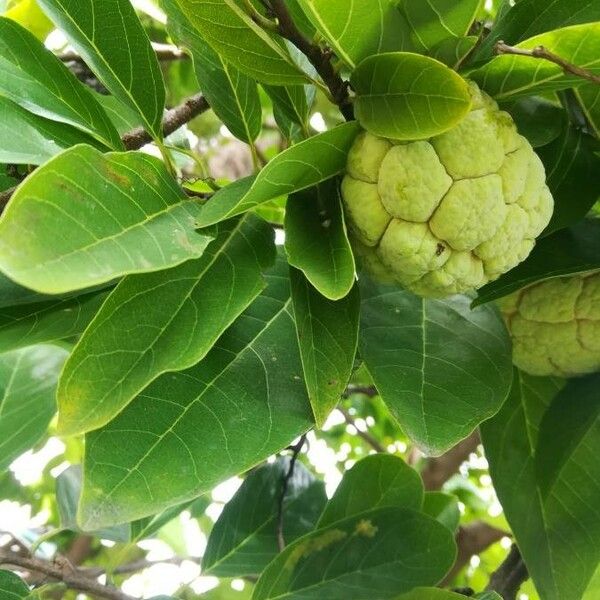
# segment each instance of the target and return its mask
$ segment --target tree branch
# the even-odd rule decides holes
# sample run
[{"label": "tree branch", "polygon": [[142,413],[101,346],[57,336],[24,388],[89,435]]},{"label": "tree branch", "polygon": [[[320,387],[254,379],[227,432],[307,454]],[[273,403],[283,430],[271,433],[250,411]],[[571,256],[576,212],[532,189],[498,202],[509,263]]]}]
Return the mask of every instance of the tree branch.
[{"label": "tree branch", "polygon": [[505,54],[525,56],[542,59],[553,63],[562,68],[565,73],[574,75],[594,83],[600,85],[600,77],[588,70],[571,63],[560,56],[548,50],[543,46],[538,46],[532,49],[525,49],[512,46],[506,44],[502,41],[498,41],[494,47],[495,53],[500,55]]},{"label": "tree branch", "polygon": [[304,37],[294,22],[288,10],[284,0],[270,0],[271,11],[278,21],[278,30],[281,36],[288,40],[298,48],[308,59],[329,89],[332,99],[339,107],[346,120],[350,121],[354,119],[353,109],[348,92],[348,84],[342,79],[333,66],[331,59],[331,53],[322,51],[320,47]]},{"label": "tree branch", "polygon": [[345,421],[348,425],[352,425],[356,430],[358,436],[360,437],[378,453],[385,453],[386,449],[378,440],[367,431],[363,431],[359,429],[356,425],[354,420],[347,409],[340,406],[339,405],[338,409],[344,417]]},{"label": "tree branch", "polygon": [[517,594],[521,586],[529,577],[527,568],[515,543],[513,544],[507,557],[497,570],[492,575],[486,590],[497,592],[504,600],[516,600]]},{"label": "tree branch", "polygon": [[284,522],[284,505],[285,497],[287,493],[290,480],[293,475],[296,462],[301,451],[306,441],[306,433],[300,437],[300,438],[297,444],[291,447],[292,453],[288,470],[283,479],[281,492],[278,503],[277,534],[277,540],[279,551],[282,552],[285,548],[285,541],[283,532]]},{"label": "tree branch", "polygon": [[[165,137],[171,134],[193,119],[209,109],[210,107],[207,101],[202,94],[198,94],[187,99],[181,104],[174,108],[168,111],[163,120],[162,125],[163,133]],[[140,127],[126,134],[121,138],[127,150],[136,150],[151,142],[152,138],[146,130]]]},{"label": "tree branch", "polygon": [[43,574],[52,579],[63,583],[70,589],[90,594],[98,598],[109,600],[136,600],[116,588],[103,585],[93,579],[88,578],[77,569],[67,560],[63,558],[50,562],[35,558],[22,557],[17,554],[0,552],[0,564],[15,566],[30,572]]},{"label": "tree branch", "polygon": [[451,570],[446,577],[442,585],[450,583],[453,579],[469,562],[472,557],[480,554],[492,545],[510,534],[502,530],[496,528],[483,521],[474,521],[463,526],[460,526],[456,535],[456,540],[458,551],[456,560]]},{"label": "tree branch", "polygon": [[461,464],[468,458],[470,454],[476,450],[480,442],[479,434],[477,430],[441,456],[428,458],[421,472],[421,476],[424,483],[425,490],[430,491],[441,489],[444,483],[457,472]]}]

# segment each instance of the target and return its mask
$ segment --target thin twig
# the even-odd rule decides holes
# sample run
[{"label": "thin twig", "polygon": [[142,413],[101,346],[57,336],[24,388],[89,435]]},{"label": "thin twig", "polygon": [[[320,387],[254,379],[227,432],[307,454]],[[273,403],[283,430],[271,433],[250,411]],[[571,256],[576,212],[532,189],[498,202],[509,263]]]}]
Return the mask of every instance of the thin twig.
[{"label": "thin twig", "polygon": [[356,431],[358,436],[360,437],[378,453],[384,453],[387,451],[380,442],[373,436],[367,431],[363,431],[358,428],[354,420],[350,414],[348,410],[340,406],[338,409],[344,417],[346,423],[354,427]]},{"label": "thin twig", "polygon": [[[165,137],[171,134],[196,117],[208,110],[210,107],[207,101],[202,94],[197,94],[185,100],[182,104],[181,104],[167,112],[163,120],[162,125],[163,133]],[[132,131],[125,134],[122,138],[125,147],[129,150],[136,150],[151,142],[153,137],[144,129],[140,127]]]},{"label": "thin twig", "polygon": [[513,544],[507,557],[497,570],[491,575],[489,583],[486,590],[496,592],[505,600],[515,600],[518,592],[521,586],[529,577],[527,568],[516,545]]},{"label": "thin twig", "polygon": [[116,588],[103,585],[95,580],[87,577],[65,559],[50,562],[35,558],[23,557],[13,553],[0,553],[0,564],[14,566],[30,572],[43,574],[54,580],[62,582],[70,589],[87,593],[106,600],[135,600],[134,598]]},{"label": "thin twig", "polygon": [[298,28],[294,22],[284,0],[270,0],[271,9],[278,22],[278,30],[281,36],[288,40],[298,48],[309,60],[329,90],[333,100],[339,107],[346,120],[354,120],[353,110],[348,91],[348,83],[343,80],[333,66],[331,53],[325,52],[317,45],[306,38]]},{"label": "thin twig", "polygon": [[293,475],[296,462],[301,451],[306,441],[306,434],[303,434],[296,445],[290,447],[292,454],[288,469],[283,479],[281,492],[278,503],[277,534],[277,541],[280,553],[284,550],[286,545],[283,531],[284,523],[284,505],[285,497],[287,493],[290,480]]},{"label": "thin twig", "polygon": [[525,49],[508,45],[501,41],[499,41],[495,44],[494,49],[496,54],[506,54],[531,57],[546,60],[555,64],[562,68],[565,73],[574,75],[594,83],[600,85],[600,77],[588,70],[571,63],[560,56],[548,50],[543,46],[538,46],[531,49]]}]

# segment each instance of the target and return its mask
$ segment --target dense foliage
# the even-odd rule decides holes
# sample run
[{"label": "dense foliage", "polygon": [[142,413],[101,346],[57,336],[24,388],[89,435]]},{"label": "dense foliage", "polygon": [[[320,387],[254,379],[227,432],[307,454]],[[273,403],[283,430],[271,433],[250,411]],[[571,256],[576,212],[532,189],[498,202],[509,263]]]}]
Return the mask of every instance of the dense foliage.
[{"label": "dense foliage", "polygon": [[511,600],[593,600],[600,597],[600,15],[598,0],[240,0],[0,0],[0,599],[49,598],[260,600]]}]

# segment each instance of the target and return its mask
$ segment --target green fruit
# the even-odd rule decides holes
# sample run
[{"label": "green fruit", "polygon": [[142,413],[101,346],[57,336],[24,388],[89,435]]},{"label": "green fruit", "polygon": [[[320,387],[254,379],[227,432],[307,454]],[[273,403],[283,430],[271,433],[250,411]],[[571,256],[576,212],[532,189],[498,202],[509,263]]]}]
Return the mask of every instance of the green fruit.
[{"label": "green fruit", "polygon": [[518,368],[532,375],[548,376],[552,375],[569,377],[582,375],[600,370],[600,271],[593,274],[552,279],[533,285],[503,299],[499,303],[513,340],[513,361]]},{"label": "green fruit", "polygon": [[399,143],[364,132],[359,135],[349,153],[346,174],[342,184],[345,212],[355,251],[362,259],[363,267],[378,280],[398,283],[422,296],[441,297],[474,290],[511,269],[527,257],[552,216],[553,198],[545,182],[544,166],[526,139],[519,135],[510,115],[500,110],[493,100],[471,83],[473,103],[470,113],[454,128],[430,140]]}]

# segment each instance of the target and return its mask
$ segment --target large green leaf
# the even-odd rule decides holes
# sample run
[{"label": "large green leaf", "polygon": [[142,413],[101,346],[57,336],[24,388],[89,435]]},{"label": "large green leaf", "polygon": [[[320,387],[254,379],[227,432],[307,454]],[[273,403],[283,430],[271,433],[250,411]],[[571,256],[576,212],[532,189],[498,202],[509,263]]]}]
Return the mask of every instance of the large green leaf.
[{"label": "large green leaf", "polygon": [[[163,526],[176,517],[184,510],[190,506],[191,502],[186,502],[168,509],[156,515],[132,522],[116,525],[92,532],[86,532],[93,536],[118,542],[127,542],[134,543],[140,540],[149,538]],[[77,532],[82,532],[76,520],[77,508],[80,500],[82,485],[82,470],[81,465],[71,465],[56,478],[56,499],[59,511],[61,528]]]},{"label": "large green leaf", "polygon": [[441,133],[455,126],[470,110],[471,99],[467,83],[454,71],[435,59],[417,54],[396,52],[378,55],[366,59],[352,72],[351,83],[356,93],[355,110],[356,117],[363,127],[375,135],[402,140],[424,139]]},{"label": "large green leaf", "polygon": [[[566,72],[555,63],[534,57],[506,54],[492,59],[482,67],[470,73],[469,77],[475,80],[488,93],[498,100],[505,100],[568,88],[579,85],[585,81],[577,76]],[[600,74],[600,22],[566,27],[538,35],[518,44],[517,48],[528,49],[542,46],[569,62],[596,74]]]},{"label": "large green leaf", "polygon": [[545,279],[588,272],[600,269],[600,219],[590,219],[579,223],[570,228],[558,231],[537,242],[536,246],[527,260],[495,281],[485,286],[478,291],[478,297],[473,301],[474,306],[482,304],[504,297],[526,286]]},{"label": "large green leaf", "polygon": [[115,416],[152,381],[165,372],[189,368],[203,358],[221,334],[257,296],[266,285],[262,273],[274,260],[273,230],[266,223],[254,217],[232,220],[220,225],[215,241],[210,244],[202,257],[169,270],[126,278],[115,288],[76,346],[65,367],[58,390],[59,426],[62,433],[82,433],[102,426]]},{"label": "large green leaf", "polygon": [[262,82],[277,85],[300,83],[306,83],[307,77],[295,63],[284,45],[254,21],[237,0],[216,0],[209,2],[202,0],[172,0],[177,2],[185,15],[206,41],[227,61],[252,78]]},{"label": "large green leaf", "polygon": [[371,55],[397,50],[410,49],[409,29],[404,19],[399,11],[395,0],[373,0],[369,2],[348,2],[344,0],[297,0],[313,24],[326,39],[336,53],[349,67],[353,68],[362,60]]},{"label": "large green leaf", "polygon": [[461,38],[467,34],[482,5],[482,0],[421,0],[403,0],[399,5],[399,9],[405,17],[410,29],[410,36],[415,46],[423,50],[428,50],[448,38]]},{"label": "large green leaf", "polygon": [[570,126],[566,126],[560,136],[552,143],[538,149],[538,153],[544,164],[547,176],[547,182],[555,201],[554,215],[544,233],[546,234],[571,225],[583,219],[600,196],[600,141]]},{"label": "large green leaf", "polygon": [[416,586],[434,585],[442,578],[453,563],[456,549],[451,532],[433,519],[412,510],[386,507],[364,512],[315,531],[291,544],[263,572],[254,590],[253,600],[317,600],[326,599],[363,600],[391,598]]},{"label": "large green leaf", "polygon": [[0,353],[36,344],[58,341],[81,334],[97,312],[108,294],[102,292],[88,294],[74,298],[59,298],[32,304],[25,304],[0,308]]},{"label": "large green leaf", "polygon": [[397,287],[378,285],[365,281],[363,287],[362,334],[360,340],[360,352],[382,398],[407,435],[429,454],[441,454],[473,431],[477,425],[497,412],[509,392],[512,378],[512,367],[510,341],[501,317],[495,307],[490,306],[485,310],[470,310],[468,297],[454,296],[444,300],[423,299]]},{"label": "large green leaf", "polygon": [[223,60],[199,34],[182,12],[176,0],[163,1],[162,5],[168,17],[168,30],[175,41],[189,50],[193,58],[195,71],[203,93],[214,112],[237,138],[248,143],[256,139],[260,132],[262,123],[261,105],[256,82],[244,75],[234,67]]},{"label": "large green leaf", "polygon": [[67,36],[71,44],[113,95],[138,112],[144,121],[146,128],[158,139],[162,138],[162,122],[165,100],[165,88],[158,60],[147,36],[129,0],[38,0],[42,8],[54,22]]},{"label": "large green leaf", "polygon": [[107,145],[115,149],[122,149],[122,143],[116,130],[88,88],[81,84],[62,62],[49,51],[32,34],[12,20],[0,17],[0,94],[12,100],[25,109],[39,116],[69,124],[88,133]]},{"label": "large green leaf", "polygon": [[[222,577],[257,576],[279,553],[277,534],[279,510],[283,482],[290,467],[290,458],[280,458],[273,463],[265,465],[249,474],[240,488],[226,506],[212,529],[202,563],[203,572]],[[317,480],[301,463],[297,463],[287,485],[283,506],[283,537],[287,544],[310,531],[314,528],[327,500],[323,482]]]},{"label": "large green leaf", "polygon": [[39,345],[0,355],[0,471],[6,469],[15,458],[35,444],[42,438],[56,409],[55,392],[59,374],[68,353],[62,348],[46,345]]},{"label": "large green leaf", "polygon": [[0,570],[0,591],[4,600],[14,600],[25,599],[29,596],[30,592],[29,588],[25,582],[17,575],[10,571]]},{"label": "large green leaf", "polygon": [[347,235],[342,209],[338,179],[334,178],[318,186],[290,196],[286,205],[285,224],[285,248],[289,263],[301,271],[311,283],[322,295],[331,300],[336,300],[346,297],[356,280],[354,256]]},{"label": "large green leaf", "polygon": [[483,39],[474,56],[475,61],[484,60],[492,56],[494,44],[500,39],[509,44],[515,44],[536,35],[559,28],[590,22],[600,21],[600,6],[596,0],[519,0],[508,10],[504,10],[496,21],[490,33]]},{"label": "large green leaf", "polygon": [[159,159],[140,153],[110,153],[104,155],[92,147],[81,145],[68,150],[52,159],[32,174],[19,186],[0,221],[0,270],[22,285],[43,293],[55,294],[81,289],[109,281],[128,273],[153,271],[170,267],[201,255],[211,239],[208,234],[197,232],[195,217],[201,208],[196,200],[187,198]]},{"label": "large green leaf", "polygon": [[360,308],[360,296],[357,283],[351,290],[346,297],[336,301],[327,299],[317,291],[300,271],[291,268],[290,275],[294,313],[298,340],[302,361],[304,377],[317,427],[322,427],[329,414],[337,405],[348,383],[353,370],[358,339]]},{"label": "large green leaf", "polygon": [[208,355],[199,363],[187,371],[163,375],[145,390],[115,419],[102,429],[87,435],[84,469],[84,489],[78,520],[86,528],[94,528],[138,518],[195,497],[227,478],[245,471],[283,448],[312,425],[311,411],[301,374],[302,368],[296,344],[290,342],[295,336],[286,263],[282,259],[268,277],[269,286],[220,339]]},{"label": "large green leaf", "polygon": [[580,600],[600,560],[600,516],[596,509],[600,468],[600,405],[598,401],[599,375],[572,380],[559,392],[561,381],[531,377],[521,373],[516,376],[511,396],[498,415],[482,426],[482,438],[495,488],[529,571],[542,597],[549,600]]},{"label": "large green leaf", "polygon": [[347,154],[359,130],[356,121],[339,126],[301,142],[281,153],[264,167],[256,178],[241,179],[219,191],[203,207],[198,218],[198,226],[208,226],[256,207],[277,197],[311,187],[342,172],[346,167]]},{"label": "large green leaf", "polygon": [[27,164],[38,165],[43,163],[62,151],[72,146],[82,143],[94,145],[98,143],[89,135],[66,124],[49,120],[31,113],[7,98],[0,96],[0,161],[9,164]]},{"label": "large green leaf", "polygon": [[400,457],[386,454],[373,454],[361,460],[346,472],[334,495],[328,503],[319,521],[319,528],[325,527],[347,518],[378,508],[390,507],[403,508],[420,511],[423,501],[423,483],[417,472],[406,464]]}]

